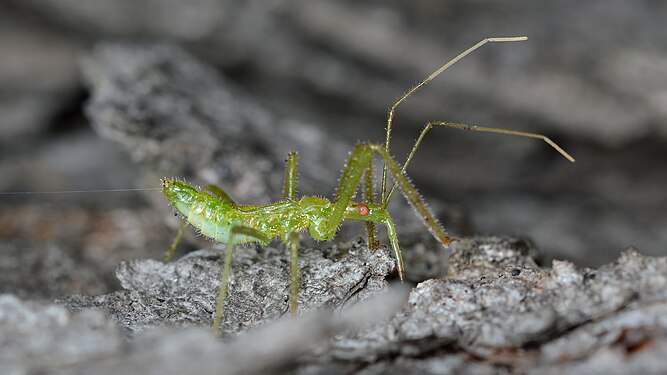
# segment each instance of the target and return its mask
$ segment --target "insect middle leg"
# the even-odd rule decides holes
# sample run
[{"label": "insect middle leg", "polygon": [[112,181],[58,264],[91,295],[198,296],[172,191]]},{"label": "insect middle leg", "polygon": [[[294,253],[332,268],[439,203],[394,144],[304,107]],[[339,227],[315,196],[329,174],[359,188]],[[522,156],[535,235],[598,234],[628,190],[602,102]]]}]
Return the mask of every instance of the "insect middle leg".
[{"label": "insect middle leg", "polygon": [[290,249],[290,312],[293,314],[297,312],[298,304],[299,282],[298,271],[298,257],[299,237],[299,233],[293,232],[287,236],[285,243]]},{"label": "insect middle leg", "polygon": [[[292,232],[283,237],[284,243],[289,247],[290,251],[290,312],[296,313],[298,306],[299,278],[298,275],[298,258],[299,236],[298,232]],[[297,179],[296,175],[297,167],[297,152],[290,152],[286,160],[285,174],[283,191],[284,199],[295,201],[296,199]]]}]

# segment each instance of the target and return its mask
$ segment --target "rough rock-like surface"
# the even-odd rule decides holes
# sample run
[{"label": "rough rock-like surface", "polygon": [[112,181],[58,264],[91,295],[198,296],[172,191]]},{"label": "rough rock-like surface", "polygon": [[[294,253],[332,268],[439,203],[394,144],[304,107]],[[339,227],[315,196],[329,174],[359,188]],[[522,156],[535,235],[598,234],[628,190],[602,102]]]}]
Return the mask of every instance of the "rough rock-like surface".
[{"label": "rough rock-like surface", "polygon": [[555,260],[551,268],[538,268],[530,257],[518,255],[527,251],[525,244],[510,239],[472,238],[462,243],[457,252],[467,253],[468,264],[460,262],[452,268],[452,278],[428,280],[420,284],[411,292],[407,306],[389,322],[354,334],[335,338],[328,356],[339,361],[366,361],[372,364],[363,374],[402,371],[432,373],[496,373],[503,371],[536,373],[660,373],[667,370],[667,364],[660,358],[667,353],[667,258],[645,257],[634,249],[627,250],[616,262],[596,269],[577,269],[572,263]]},{"label": "rough rock-like surface", "polygon": [[22,374],[38,372],[48,373],[63,367],[108,354],[119,349],[122,344],[121,332],[115,324],[100,312],[88,310],[70,314],[64,307],[21,300],[11,294],[0,294],[0,374]]},{"label": "rough rock-like surface", "polygon": [[123,340],[121,329],[97,311],[68,312],[61,306],[24,302],[11,295],[0,295],[0,371],[4,374],[38,373],[43,374],[181,374],[235,374],[264,373],[285,369],[294,364],[299,355],[308,352],[311,346],[341,331],[357,329],[370,323],[390,317],[404,301],[404,293],[395,291],[374,297],[367,302],[338,313],[322,310],[306,313],[296,318],[283,319],[275,324],[261,328],[239,339],[223,343],[207,329],[192,327],[187,329],[159,328],[137,335],[131,341]]},{"label": "rough rock-like surface", "polygon": [[[526,241],[494,237],[462,238],[455,250],[451,277],[427,280],[413,288],[407,300],[397,284],[387,289],[382,277],[392,265],[385,251],[369,255],[362,243],[353,243],[347,248],[306,254],[300,264],[303,274],[299,316],[287,318],[285,263],[275,261],[286,258],[268,247],[265,256],[250,249],[235,256],[235,271],[223,327],[228,335],[222,343],[200,326],[209,326],[221,256],[214,250],[201,250],[170,264],[145,260],[122,264],[117,273],[126,290],[98,297],[75,296],[61,301],[75,312],[67,312],[64,307],[22,301],[11,295],[0,296],[0,368],[4,373],[97,374],[125,373],[132,374],[221,374],[282,372],[300,374],[344,373],[355,374],[405,373],[444,374],[468,373],[483,374],[525,373],[532,374],[624,374],[628,373],[661,374],[667,370],[667,258],[644,256],[634,249],[627,249],[617,261],[597,269],[579,268],[566,261],[555,261],[550,269],[537,266],[528,254],[536,252]],[[260,271],[283,273],[262,278],[248,278]],[[365,272],[368,280],[351,289],[351,281],[362,279]],[[107,310],[110,318],[88,308]],[[258,308],[257,300],[272,301]],[[362,304],[348,303],[363,298]]]},{"label": "rough rock-like surface", "polygon": [[[124,290],[101,296],[73,296],[61,301],[76,310],[94,307],[104,309],[122,325],[132,331],[139,331],[148,326],[165,325],[183,326],[204,324],[211,324],[220,281],[221,264],[225,253],[224,248],[204,250],[193,252],[173,263],[165,263],[154,260],[139,260],[121,263],[116,273]],[[369,253],[363,242],[359,241],[321,249],[301,249],[299,262],[300,278],[299,309],[305,311],[320,308],[335,310],[365,299],[387,287],[386,276],[394,269],[394,261],[386,250]],[[229,292],[226,302],[222,331],[226,334],[237,333],[282,316],[288,311],[290,283],[289,278],[289,255],[285,248],[241,248],[234,253]]]}]

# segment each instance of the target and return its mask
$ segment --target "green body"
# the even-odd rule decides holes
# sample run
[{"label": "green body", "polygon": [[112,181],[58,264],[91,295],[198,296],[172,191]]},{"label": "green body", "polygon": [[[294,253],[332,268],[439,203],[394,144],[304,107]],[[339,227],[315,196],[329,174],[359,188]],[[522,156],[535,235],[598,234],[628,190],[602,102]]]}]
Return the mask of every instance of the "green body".
[{"label": "green body", "polygon": [[[329,218],[333,212],[333,203],[325,198],[310,196],[304,197],[297,201],[288,199],[262,206],[249,206],[231,204],[180,181],[164,179],[162,183],[165,195],[179,212],[196,228],[204,235],[219,242],[236,245],[252,242],[266,243],[260,237],[238,234],[230,238],[230,227],[249,227],[261,233],[268,239],[278,237],[286,241],[290,233],[308,230],[315,240],[330,240],[334,235],[338,225],[332,228],[328,224]],[[359,212],[359,204],[351,202],[343,214],[344,220],[357,220],[383,222],[389,220],[385,209],[368,203],[369,213],[363,217]]]}]

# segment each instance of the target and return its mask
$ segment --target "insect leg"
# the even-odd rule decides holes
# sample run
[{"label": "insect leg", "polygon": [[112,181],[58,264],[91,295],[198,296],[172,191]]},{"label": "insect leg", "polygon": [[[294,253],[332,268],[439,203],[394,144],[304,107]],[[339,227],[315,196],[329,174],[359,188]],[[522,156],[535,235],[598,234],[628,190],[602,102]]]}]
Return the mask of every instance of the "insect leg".
[{"label": "insect leg", "polygon": [[[494,38],[486,38],[477,43],[446,63],[421,82],[412,88],[397,101],[394,104],[389,111],[386,130],[385,150],[389,153],[393,118],[397,107],[410,96],[427,84],[454,64],[477,49],[488,43],[497,42],[514,42],[527,40],[527,37],[496,37]],[[385,203],[387,189],[386,180],[388,167],[384,166],[382,176],[381,197],[381,201]]]},{"label": "insect leg", "polygon": [[[447,127],[469,131],[484,132],[502,134],[539,139],[543,140],[571,162],[576,161],[573,157],[554,142],[547,137],[541,134],[532,133],[496,128],[483,127],[449,122],[435,121],[431,121],[424,127],[416,141],[402,168],[402,173],[406,171],[408,166],[415,154],[427,132],[434,127],[438,126]],[[394,185],[382,203],[385,208],[387,206],[396,188],[396,183]]]},{"label": "insect leg", "polygon": [[296,193],[297,179],[296,175],[297,165],[297,152],[289,152],[286,161],[286,165],[284,182],[283,193],[284,198],[294,201],[296,198]]},{"label": "insect leg", "polygon": [[[364,186],[364,203],[369,204],[374,203],[374,198],[373,183],[374,185],[372,163],[371,163],[365,173]],[[368,247],[371,252],[377,250],[380,246],[379,242],[377,241],[375,223],[371,221],[365,221],[366,228],[367,240]]]},{"label": "insect leg", "polygon": [[227,193],[221,188],[215,185],[211,184],[204,187],[204,190],[209,192],[211,193],[217,198],[221,201],[228,205],[232,207],[237,207],[237,205]]},{"label": "insect leg", "polygon": [[297,312],[298,302],[299,282],[298,273],[298,259],[299,237],[299,233],[293,232],[288,235],[286,242],[290,248],[290,277],[291,281],[290,288],[290,312],[294,314]]},{"label": "insect leg", "polygon": [[[344,212],[356,192],[362,176],[371,166],[374,151],[366,144],[358,144],[349,157],[338,186],[330,215],[325,223],[326,231],[325,238],[332,238],[343,219]],[[381,223],[387,225],[388,233],[401,279],[403,278],[403,264],[400,249],[388,214]],[[380,149],[384,150],[381,146],[377,145]]]},{"label": "insect leg", "polygon": [[[330,215],[327,221],[327,237],[331,239],[342,220],[345,210],[355,193],[363,173],[370,165],[374,153],[380,154],[389,171],[394,177],[409,203],[413,208],[429,230],[445,247],[453,240],[445,232],[437,220],[427,207],[419,194],[383,146],[376,144],[359,144],[352,153],[343,172]],[[403,269],[402,258],[395,231],[388,214],[381,222],[386,225],[397,263],[399,274],[403,278]]]},{"label": "insect leg", "polygon": [[214,333],[218,333],[222,319],[223,314],[224,310],[224,302],[226,298],[228,287],[228,280],[231,267],[232,256],[235,246],[228,244],[226,249],[226,253],[225,258],[221,275],[220,283],[214,316],[214,320],[212,328]]},{"label": "insect leg", "polygon": [[258,242],[267,243],[270,239],[265,234],[253,228],[240,225],[230,227],[229,232],[229,238],[226,251],[225,259],[222,270],[220,283],[214,316],[213,330],[216,334],[220,328],[220,327],[224,310],[224,304],[228,290],[228,281],[231,268],[232,255],[235,248],[235,237],[238,235],[242,235],[255,238]]},{"label": "insect leg", "polygon": [[[381,145],[373,144],[365,145],[371,153],[378,153],[382,158],[385,165],[392,175],[397,184],[400,188],[409,204],[411,205],[426,227],[439,242],[447,247],[452,240],[446,233],[438,221],[426,205],[420,195],[390,155]],[[397,259],[400,259],[400,248],[399,250],[395,232],[390,219],[386,224],[388,229],[388,233],[393,246],[396,246],[398,254]]]},{"label": "insect leg", "polygon": [[178,244],[179,244],[185,232],[186,227],[187,225],[187,221],[183,220],[175,237],[171,244],[168,248],[164,255],[163,260],[168,263],[172,259]]}]

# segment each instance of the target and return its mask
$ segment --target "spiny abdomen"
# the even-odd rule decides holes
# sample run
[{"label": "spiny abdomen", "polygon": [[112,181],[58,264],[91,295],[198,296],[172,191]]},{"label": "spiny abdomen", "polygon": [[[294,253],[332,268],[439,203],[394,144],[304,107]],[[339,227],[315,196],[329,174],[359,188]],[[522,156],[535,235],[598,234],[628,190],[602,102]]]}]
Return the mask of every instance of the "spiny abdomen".
[{"label": "spiny abdomen", "polygon": [[[234,226],[243,226],[251,228],[257,231],[267,238],[282,236],[287,232],[304,230],[308,225],[306,218],[302,215],[298,206],[290,202],[280,202],[264,206],[231,206],[218,199],[196,189],[188,184],[175,180],[162,179],[162,186],[165,195],[173,205],[188,221],[204,235],[219,242],[229,243],[229,230]],[[234,244],[242,244],[252,242],[264,242],[255,237],[238,234],[233,237]]]}]

